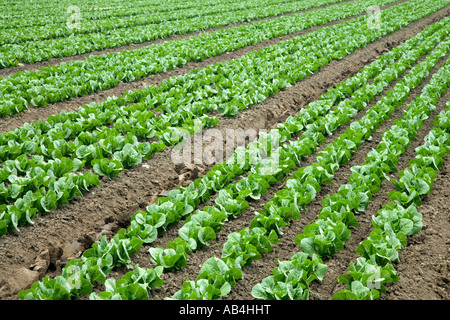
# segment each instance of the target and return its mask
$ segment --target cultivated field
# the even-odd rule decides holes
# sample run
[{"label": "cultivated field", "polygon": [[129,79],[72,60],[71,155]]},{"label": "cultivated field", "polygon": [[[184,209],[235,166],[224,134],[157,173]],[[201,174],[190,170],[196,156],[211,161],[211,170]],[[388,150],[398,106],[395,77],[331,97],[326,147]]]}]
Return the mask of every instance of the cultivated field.
[{"label": "cultivated field", "polygon": [[0,0],[0,300],[99,300],[377,300],[450,299],[450,119],[450,0],[207,0],[203,1],[117,0],[69,1]]}]

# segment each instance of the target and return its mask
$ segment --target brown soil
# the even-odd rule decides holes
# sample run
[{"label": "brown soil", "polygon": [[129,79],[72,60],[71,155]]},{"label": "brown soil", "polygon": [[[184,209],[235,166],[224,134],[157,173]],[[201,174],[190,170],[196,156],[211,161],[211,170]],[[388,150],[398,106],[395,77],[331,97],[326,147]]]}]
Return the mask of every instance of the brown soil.
[{"label": "brown soil", "polygon": [[[85,195],[43,217],[37,217],[34,226],[23,227],[20,232],[0,237],[0,299],[17,299],[17,293],[45,275],[56,276],[66,260],[77,256],[102,234],[113,235],[119,228],[126,227],[132,214],[154,202],[160,193],[186,184],[212,167],[207,165],[189,168],[174,165],[171,159],[171,149],[169,148],[141,164],[120,174],[115,180],[102,180],[102,185],[94,188]],[[400,256],[401,262],[397,268],[400,278],[399,282],[388,287],[388,293],[383,299],[448,299],[448,281],[447,271],[449,259],[448,242],[449,224],[448,207],[445,200],[449,190],[448,171],[450,164],[447,158],[444,172],[440,174],[435,184],[435,189],[420,209],[424,214],[425,230],[410,239],[408,245]],[[339,82],[347,78],[385,52],[421,31],[427,26],[449,15],[450,8],[448,7],[434,14],[379,40],[339,61],[334,61],[315,74],[258,105],[239,113],[236,118],[220,118],[221,122],[216,129],[245,128],[268,129],[283,121]],[[347,182],[350,166],[363,162],[368,151],[380,141],[380,133],[391,125],[393,120],[401,116],[400,108],[374,135],[373,140],[364,144],[352,158],[351,163],[342,167],[335,176],[333,185],[324,187],[322,191],[303,213],[301,221],[293,221],[281,238],[282,242],[276,245],[274,252],[266,255],[244,271],[244,279],[239,282],[226,299],[252,299],[248,289],[270,274],[276,263],[276,259],[289,259],[298,249],[293,240],[305,225],[315,220],[323,197],[336,191],[340,185]],[[160,299],[171,295],[179,289],[184,279],[194,280],[202,263],[212,255],[220,256],[222,243],[226,242],[226,235],[247,226],[260,206],[271,198],[276,191],[283,187],[285,182],[280,182],[238,218],[225,224],[213,246],[200,250],[189,257],[189,267],[176,272],[164,274],[165,284],[152,292],[151,299]],[[393,187],[387,182],[383,187],[383,192],[376,196],[367,211],[358,217],[361,225],[354,230],[350,242],[336,257],[327,262],[329,269],[323,283],[313,285],[311,299],[329,299],[339,288],[336,284],[335,278],[347,270],[349,262],[357,259],[354,250],[359,242],[368,235],[370,218],[387,200],[386,193]],[[399,165],[400,170],[413,155],[415,146],[420,145],[430,128],[431,120],[426,122],[417,139],[410,147]],[[147,252],[148,246],[133,257],[133,261],[143,267],[151,265]],[[177,236],[177,228],[172,228],[168,233],[156,241],[152,246],[162,245]],[[104,92],[97,97],[90,96],[89,101],[95,100],[100,101],[113,92]],[[118,269],[110,275],[119,278],[126,270]],[[43,115],[36,113],[27,118],[32,122]],[[311,156],[304,160],[303,166],[314,161],[316,157]],[[183,67],[173,71],[172,75],[187,72]],[[24,118],[17,117],[17,122],[10,127],[17,127]],[[39,111],[46,114],[47,107]],[[339,132],[327,140],[332,141]],[[48,115],[62,109],[54,109]],[[441,101],[448,100],[448,94]],[[131,85],[141,86],[137,82]]]}]

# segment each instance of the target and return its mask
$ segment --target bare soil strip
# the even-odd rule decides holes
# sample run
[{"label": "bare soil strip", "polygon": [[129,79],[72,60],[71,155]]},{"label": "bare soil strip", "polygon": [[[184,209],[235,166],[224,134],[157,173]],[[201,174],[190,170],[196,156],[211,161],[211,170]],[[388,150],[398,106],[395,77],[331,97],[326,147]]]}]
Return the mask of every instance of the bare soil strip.
[{"label": "bare soil strip", "polygon": [[[112,234],[120,228],[126,226],[132,214],[154,202],[161,192],[176,188],[180,183],[180,174],[188,172],[188,179],[194,179],[213,166],[196,166],[191,170],[174,165],[171,159],[171,148],[163,152],[133,168],[121,173],[118,178],[109,181],[103,180],[102,185],[94,188],[83,197],[79,197],[69,205],[65,205],[46,216],[36,218],[35,225],[21,228],[20,233],[0,237],[0,299],[16,299],[17,292],[28,287],[35,281],[46,275],[58,275],[61,264],[85,250],[102,234]],[[421,31],[427,26],[440,20],[449,14],[449,8],[445,8],[398,31],[377,41],[339,61],[334,61],[310,77],[268,99],[258,105],[238,113],[238,117],[222,119],[217,129],[243,128],[268,129],[283,121],[290,115],[295,114],[308,103],[319,98],[326,91],[357,72],[365,65],[376,59],[379,55],[388,51]],[[47,266],[36,271],[35,264],[44,262]]]}]

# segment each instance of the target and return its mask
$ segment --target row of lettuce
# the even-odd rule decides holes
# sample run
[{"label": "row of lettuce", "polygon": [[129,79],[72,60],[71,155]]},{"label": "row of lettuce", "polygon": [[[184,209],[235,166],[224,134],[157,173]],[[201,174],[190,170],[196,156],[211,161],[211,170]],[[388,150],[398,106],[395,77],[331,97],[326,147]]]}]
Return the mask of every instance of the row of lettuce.
[{"label": "row of lettuce", "polygon": [[[218,120],[205,114],[220,109],[224,115],[235,115],[239,109],[244,109],[260,102],[284,88],[304,78],[332,60],[340,58],[395,30],[438,9],[442,4],[413,1],[385,10],[385,17],[391,22],[379,30],[369,30],[363,17],[323,29],[310,34],[287,41],[224,64],[219,64],[182,76],[165,81],[161,86],[152,86],[129,93],[123,98],[112,98],[103,103],[86,105],[78,111],[52,116],[46,121],[39,121],[0,135],[0,158],[6,165],[0,171],[2,186],[2,196],[5,202],[1,204],[0,229],[2,234],[31,222],[37,212],[45,213],[60,206],[91,186],[99,184],[98,175],[114,177],[125,168],[133,166],[169,145],[174,145],[184,140],[183,132],[193,133],[200,129],[216,125]],[[148,110],[154,108],[166,112],[159,116]],[[88,172],[82,175],[76,172],[92,168],[95,174]],[[337,42],[331,44],[326,40],[328,36],[333,36]],[[231,80],[235,85],[240,81],[241,85],[230,89]],[[364,38],[354,36],[365,32]],[[355,41],[350,45],[348,39],[353,37]],[[157,141],[142,143],[156,137]],[[176,99],[178,93],[182,98]],[[198,89],[204,90],[199,94]]]},{"label": "row of lettuce", "polygon": [[[164,20],[160,23],[146,24],[116,29],[107,30],[95,33],[79,34],[52,39],[34,40],[16,43],[4,43],[0,48],[0,68],[5,68],[16,66],[20,63],[31,63],[45,61],[54,58],[68,57],[92,52],[98,50],[110,49],[132,44],[138,44],[177,35],[182,35],[199,31],[260,19],[303,10],[325,4],[339,2],[344,0],[306,0],[308,1],[285,2],[277,5],[256,7],[238,11],[225,10],[224,12],[194,17],[188,19]],[[16,32],[18,37],[23,33],[22,28]],[[10,29],[3,31],[10,35]],[[210,10],[205,7],[197,10]],[[18,41],[13,39],[4,41]],[[41,29],[47,31],[47,27]],[[80,21],[80,26],[84,24]]]},{"label": "row of lettuce", "polygon": [[[95,282],[105,282],[107,292],[91,295],[92,299],[144,298],[152,287],[162,285],[160,276],[162,272],[186,266],[187,254],[209,244],[224,222],[235,217],[245,209],[250,199],[259,199],[275,181],[279,181],[300,162],[303,156],[314,153],[318,145],[325,141],[324,137],[348,121],[372,99],[361,93],[373,92],[369,80],[378,75],[374,83],[385,87],[397,78],[391,76],[395,72],[403,73],[410,64],[431,49],[446,33],[441,30],[446,24],[437,24],[427,28],[424,32],[380,58],[352,78],[342,83],[323,96],[322,100],[311,104],[297,117],[293,117],[280,127],[280,140],[285,141],[309,127],[301,139],[280,148],[280,167],[270,174],[261,174],[262,169],[273,168],[262,161],[256,163],[247,178],[226,187],[237,175],[242,174],[243,168],[234,164],[240,156],[238,151],[231,162],[215,166],[203,179],[198,179],[186,188],[180,188],[171,192],[168,197],[158,199],[157,203],[149,206],[145,212],[140,211],[135,214],[127,231],[123,229],[109,241],[104,237],[78,259],[71,260],[64,268],[61,275],[53,279],[46,277],[18,295],[23,299],[68,299],[92,292]],[[331,183],[332,174],[338,167],[333,161],[344,162],[346,157],[336,157],[336,153],[346,155],[356,150],[350,139],[368,139],[370,135],[353,126],[348,133],[317,155],[321,162],[299,169],[295,175],[298,179],[289,179],[289,190],[281,191],[252,222],[252,226],[232,235],[224,248],[224,254],[232,265],[228,267],[225,262],[215,258],[204,264],[201,274],[206,277],[214,270],[218,271],[213,278],[198,278],[198,282],[187,282],[176,298],[215,298],[227,294],[241,274],[241,268],[272,248],[272,244],[278,241],[277,233],[292,219],[299,218],[299,211],[313,199],[323,183]],[[141,249],[142,244],[152,242],[169,227],[188,217],[180,230],[180,236],[164,248],[150,248],[151,258],[158,266],[153,269],[144,269],[137,267],[118,281],[106,278],[113,268],[124,266],[131,267],[131,256]],[[215,201],[216,205],[190,215],[199,204],[207,200],[215,192],[220,193]],[[411,59],[407,51],[419,46],[423,43],[422,53]],[[334,130],[325,125],[324,119],[339,121]],[[266,145],[267,141],[275,141],[272,132],[256,146]],[[367,112],[364,123],[368,126],[374,112]],[[351,112],[344,107],[354,99],[356,104]],[[336,104],[340,105],[325,118],[328,111]],[[400,89],[392,90],[390,98],[397,95]],[[344,99],[354,93],[353,99]],[[341,111],[347,111],[344,116],[340,117]],[[244,162],[246,171],[249,162]],[[417,76],[424,78],[418,71]],[[321,264],[316,266],[322,271]],[[294,181],[303,181],[302,185]],[[399,63],[393,64],[400,57]]]}]

